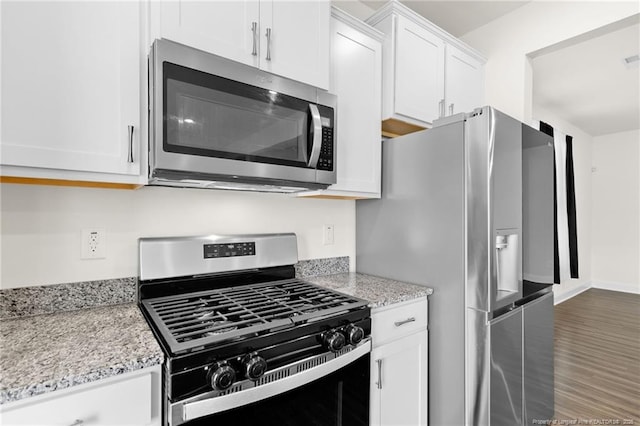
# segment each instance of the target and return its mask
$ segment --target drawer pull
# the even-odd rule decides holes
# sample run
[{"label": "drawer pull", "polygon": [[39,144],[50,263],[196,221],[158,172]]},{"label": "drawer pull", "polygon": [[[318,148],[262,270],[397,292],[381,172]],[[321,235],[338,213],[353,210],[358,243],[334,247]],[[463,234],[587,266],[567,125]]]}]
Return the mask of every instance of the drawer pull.
[{"label": "drawer pull", "polygon": [[84,421],[80,419],[76,419],[70,426],[79,426],[85,423],[84,422]]},{"label": "drawer pull", "polygon": [[407,318],[406,320],[394,322],[395,326],[398,327],[408,323],[414,322],[416,321],[415,317],[409,317],[411,318]]}]

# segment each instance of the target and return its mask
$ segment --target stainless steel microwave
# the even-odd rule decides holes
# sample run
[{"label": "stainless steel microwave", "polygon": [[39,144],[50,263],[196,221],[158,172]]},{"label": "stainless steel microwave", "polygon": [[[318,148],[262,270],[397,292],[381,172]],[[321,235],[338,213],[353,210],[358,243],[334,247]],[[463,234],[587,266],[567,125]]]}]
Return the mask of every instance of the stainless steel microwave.
[{"label": "stainless steel microwave", "polygon": [[336,96],[314,87],[271,74],[249,66],[161,38],[154,42],[149,58],[149,100],[150,114],[149,137],[149,185],[156,185],[284,192],[294,192],[309,189],[322,189],[336,182],[336,147],[335,142]]}]

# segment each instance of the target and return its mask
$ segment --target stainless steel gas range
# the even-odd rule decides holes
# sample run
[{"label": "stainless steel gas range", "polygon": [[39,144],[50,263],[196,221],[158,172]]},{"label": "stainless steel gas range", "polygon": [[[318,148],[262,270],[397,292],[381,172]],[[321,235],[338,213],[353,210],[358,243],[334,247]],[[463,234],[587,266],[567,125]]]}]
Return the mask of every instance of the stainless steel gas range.
[{"label": "stainless steel gas range", "polygon": [[296,234],[265,234],[261,235],[144,238],[139,241],[140,273],[138,297],[140,307],[162,347],[166,357],[163,382],[164,404],[164,424],[175,425],[227,424],[296,425],[304,424],[321,426],[368,425],[369,413],[370,312],[367,302],[329,290],[295,278],[294,264],[298,262]]}]

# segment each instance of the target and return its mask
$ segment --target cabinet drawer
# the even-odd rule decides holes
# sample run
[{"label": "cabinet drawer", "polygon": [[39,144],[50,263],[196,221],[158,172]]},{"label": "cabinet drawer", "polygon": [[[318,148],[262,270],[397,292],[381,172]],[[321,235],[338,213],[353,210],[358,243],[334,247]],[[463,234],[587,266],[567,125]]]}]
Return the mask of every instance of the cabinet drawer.
[{"label": "cabinet drawer", "polygon": [[428,321],[428,303],[426,297],[415,301],[405,302],[378,309],[374,309],[372,313],[372,333],[373,345],[376,346],[382,343],[402,337],[412,333],[426,328]]},{"label": "cabinet drawer", "polygon": [[152,383],[151,372],[133,377],[117,380],[111,380],[107,379],[108,383],[104,384],[100,381],[91,384],[75,386],[71,388],[17,402],[2,410],[2,425],[70,425],[74,424],[89,425],[147,425],[151,423]]}]

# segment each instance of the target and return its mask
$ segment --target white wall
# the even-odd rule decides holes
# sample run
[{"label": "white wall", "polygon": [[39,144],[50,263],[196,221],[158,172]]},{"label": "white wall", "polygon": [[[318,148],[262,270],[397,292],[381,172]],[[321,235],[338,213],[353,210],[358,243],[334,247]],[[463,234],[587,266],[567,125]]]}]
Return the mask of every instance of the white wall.
[{"label": "white wall", "polygon": [[533,1],[465,35],[461,39],[482,53],[489,59],[485,68],[485,99],[486,103],[526,123],[531,119],[532,103],[531,66],[527,55],[531,53],[638,13],[640,6],[637,1],[618,2],[612,1],[586,2],[560,1]]},{"label": "white wall", "polygon": [[[138,276],[137,241],[138,237],[249,233],[294,232],[298,235],[299,259],[306,259],[348,256],[355,261],[355,201],[338,200],[299,199],[287,195],[192,189],[145,187],[135,191],[26,185],[1,184],[0,188],[1,210],[1,258],[0,288],[7,288]],[[107,236],[107,259],[80,260],[80,237],[82,228],[105,228]],[[322,224],[333,224],[335,228],[335,244],[324,246],[322,240]]]},{"label": "white wall", "polygon": [[561,132],[573,136],[574,172],[576,199],[576,213],[579,267],[579,279],[569,279],[554,287],[555,297],[559,300],[581,289],[585,289],[591,285],[592,277],[592,177],[591,173],[593,137],[555,115],[534,105],[533,115],[534,119],[546,122]]},{"label": "white wall", "polygon": [[640,293],[640,130],[598,136],[593,139],[593,182],[592,215],[593,234],[592,239],[592,278],[595,286],[626,288]]}]

